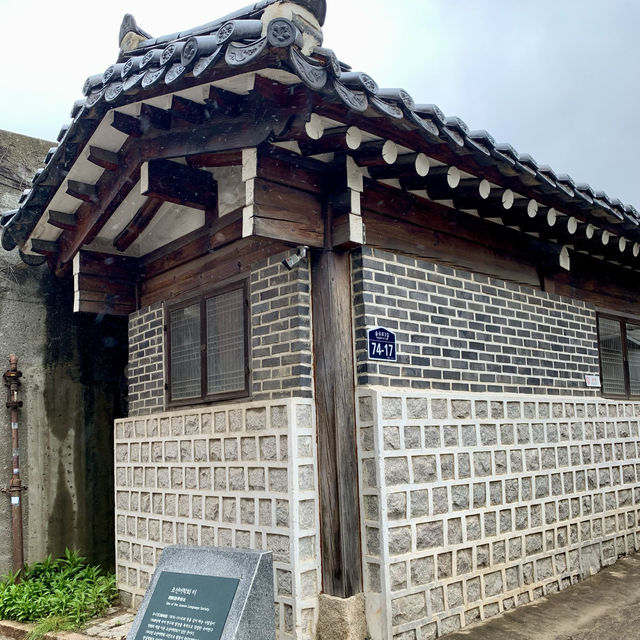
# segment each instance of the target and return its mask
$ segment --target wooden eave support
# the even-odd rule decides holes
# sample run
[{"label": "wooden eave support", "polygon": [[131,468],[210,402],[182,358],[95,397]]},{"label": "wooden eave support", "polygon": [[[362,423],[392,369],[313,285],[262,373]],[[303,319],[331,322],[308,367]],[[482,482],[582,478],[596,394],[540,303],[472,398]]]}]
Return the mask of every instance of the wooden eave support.
[{"label": "wooden eave support", "polygon": [[[533,285],[539,285],[539,278],[535,268],[541,254],[550,243],[501,225],[489,224],[476,217],[377,182],[366,180],[362,200],[363,217],[367,231],[367,244],[380,247],[429,257],[473,269],[478,269],[482,272]],[[506,246],[510,252],[505,253]]]},{"label": "wooden eave support", "polygon": [[515,200],[513,191],[509,189],[492,189],[489,195],[477,208],[479,215],[484,218],[502,218],[504,211],[509,211],[512,207]]},{"label": "wooden eave support", "polygon": [[326,215],[330,215],[330,219],[326,223],[324,232],[330,235],[325,241],[335,249],[350,249],[365,243],[365,228],[362,217],[361,204],[361,199],[364,189],[363,174],[353,158],[348,155],[342,155],[334,162],[327,183],[330,187],[329,206]]},{"label": "wooden eave support", "polygon": [[317,195],[260,178],[246,180],[246,204],[243,216],[243,237],[260,236],[313,247],[324,246],[324,231],[321,200]]},{"label": "wooden eave support", "polygon": [[391,165],[369,166],[369,173],[373,179],[379,180],[386,179],[408,180],[427,176],[431,168],[431,164],[428,157],[423,153],[411,153],[407,154],[399,155],[395,163]]},{"label": "wooden eave support", "polygon": [[259,236],[281,240],[287,242],[315,247],[324,246],[324,226],[322,212],[322,195],[324,188],[324,175],[314,170],[313,166],[326,167],[323,163],[305,161],[306,165],[297,168],[295,163],[300,160],[300,156],[278,149],[266,147],[243,150],[243,166],[242,175],[246,191],[246,201],[243,216],[243,237]]},{"label": "wooden eave support", "polygon": [[143,129],[140,119],[134,116],[115,110],[108,112],[106,117],[110,119],[109,124],[118,131],[132,137],[138,138],[143,135]]},{"label": "wooden eave support", "polygon": [[476,178],[461,179],[453,195],[453,203],[456,208],[465,210],[470,209],[474,210],[486,204],[489,200],[491,193],[491,185],[487,180]]},{"label": "wooden eave support", "polygon": [[234,150],[232,151],[225,151],[216,153],[196,154],[186,157],[187,164],[194,168],[204,168],[238,166],[242,165],[242,150]]},{"label": "wooden eave support", "polygon": [[171,111],[171,117],[172,121],[181,120],[191,124],[200,125],[209,120],[212,111],[206,106],[184,98],[174,95],[172,100]]},{"label": "wooden eave support", "polygon": [[324,132],[319,138],[315,139],[307,135],[298,139],[298,143],[301,150],[304,155],[310,156],[334,152],[346,152],[353,153],[361,147],[362,141],[362,135],[360,131],[357,127],[347,126],[341,126]]},{"label": "wooden eave support", "polygon": [[76,226],[77,222],[75,214],[62,212],[54,210],[48,210],[47,223],[55,227],[64,230],[73,230]]},{"label": "wooden eave support", "polygon": [[94,146],[89,147],[88,161],[108,171],[114,171],[120,169],[122,161],[120,155],[116,152],[104,149]]},{"label": "wooden eave support", "polygon": [[365,166],[393,165],[396,161],[398,157],[398,150],[395,141],[390,140],[383,140],[368,142],[361,144],[359,148],[350,153],[358,165]]},{"label": "wooden eave support", "polygon": [[113,246],[121,252],[125,252],[149,225],[164,202],[162,199],[149,197],[143,205],[138,210],[132,219],[127,225],[116,237],[113,242]]},{"label": "wooden eave support", "polygon": [[431,169],[425,177],[416,177],[400,180],[402,187],[408,191],[421,191],[425,190],[430,200],[437,201],[451,201],[454,195],[454,191],[460,183],[461,178],[459,170],[454,166],[436,166]]},{"label": "wooden eave support", "polygon": [[137,261],[131,258],[81,250],[74,259],[74,311],[126,316],[137,309],[136,291],[136,285],[138,273]]},{"label": "wooden eave support", "polygon": [[326,186],[326,175],[327,167],[326,163],[310,158],[304,158],[294,152],[269,145],[261,145],[257,150],[255,161],[255,177],[261,178],[320,195],[324,193]]},{"label": "wooden eave support", "polygon": [[97,202],[98,198],[98,193],[96,185],[84,183],[74,180],[68,180],[67,182],[66,193],[71,196],[84,202]]},{"label": "wooden eave support", "polygon": [[539,216],[540,210],[538,203],[535,199],[530,199],[520,198],[515,200],[512,207],[508,210],[504,210],[502,214],[502,220],[504,225],[510,227],[516,227],[523,231],[533,231],[540,227],[540,220]]},{"label": "wooden eave support", "polygon": [[[252,102],[248,102],[246,118],[236,121],[227,120],[214,126],[207,124],[200,126],[193,125],[174,127],[169,131],[156,130],[148,131],[140,137],[129,139],[119,153],[120,170],[105,172],[95,185],[97,197],[96,202],[83,202],[76,213],[77,223],[75,229],[63,233],[60,239],[60,249],[56,264],[56,273],[62,274],[75,254],[82,246],[92,241],[140,178],[140,166],[145,161],[230,151],[260,145],[271,134],[273,123],[278,117],[276,113],[256,125],[252,123],[252,108],[257,106]],[[143,131],[138,124],[133,129]],[[130,125],[132,119],[125,119]]]},{"label": "wooden eave support", "polygon": [[52,256],[56,254],[58,250],[58,245],[57,241],[46,240],[37,238],[31,238],[31,249],[36,253],[47,256]]},{"label": "wooden eave support", "polygon": [[144,162],[141,168],[141,194],[162,201],[166,201],[185,206],[206,211],[215,208],[217,203],[217,185],[211,173],[166,160],[158,160]]},{"label": "wooden eave support", "polygon": [[171,127],[171,119],[172,115],[171,111],[158,108],[147,103],[143,103],[141,106],[139,119],[140,121],[141,130],[143,133],[149,130],[169,130]]}]

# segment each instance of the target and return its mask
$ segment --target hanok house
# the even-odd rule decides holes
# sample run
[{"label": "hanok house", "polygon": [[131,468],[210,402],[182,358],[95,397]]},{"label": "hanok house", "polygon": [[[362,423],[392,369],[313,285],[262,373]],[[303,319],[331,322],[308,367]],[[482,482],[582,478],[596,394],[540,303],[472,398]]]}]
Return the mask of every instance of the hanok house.
[{"label": "hanok house", "polygon": [[429,105],[417,105],[404,90],[380,88],[370,76],[353,70],[322,44],[325,0],[265,1],[188,31],[153,39],[125,16],[117,63],[89,79],[67,125],[2,233],[5,250],[17,247],[30,265],[46,261],[59,276],[73,278],[75,312],[129,316],[128,418],[114,423],[117,574],[125,602],[138,605],[162,547],[175,543],[271,549],[275,560],[275,619],[279,638],[355,638],[427,640],[564,588],[638,547],[640,373],[639,220],[636,210],[546,166]]}]

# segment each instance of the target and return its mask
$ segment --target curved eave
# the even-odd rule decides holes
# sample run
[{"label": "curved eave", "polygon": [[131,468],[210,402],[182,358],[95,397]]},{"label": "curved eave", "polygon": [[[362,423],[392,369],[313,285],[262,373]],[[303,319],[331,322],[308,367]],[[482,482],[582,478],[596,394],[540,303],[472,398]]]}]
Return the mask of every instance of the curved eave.
[{"label": "curved eave", "polygon": [[[243,9],[247,28],[237,27],[241,39],[224,39],[220,34],[222,25],[227,24],[231,16],[188,31],[141,42],[141,48],[124,55],[104,73],[91,76],[85,84],[85,99],[74,103],[71,122],[60,130],[58,146],[50,150],[43,167],[34,176],[32,188],[23,194],[18,211],[11,216],[11,223],[4,231],[10,235],[6,245],[16,244],[22,248],[72,169],[85,153],[87,144],[107,114],[114,109],[126,109],[126,105],[155,99],[252,72],[285,71],[344,115],[343,121],[367,122],[366,130],[376,135],[391,132],[404,141],[410,136],[412,148],[445,163],[457,164],[473,175],[514,190],[527,197],[617,235],[623,232],[633,241],[640,241],[640,218],[637,211],[585,185],[577,185],[570,176],[556,174],[551,168],[539,165],[528,155],[519,153],[508,144],[498,144],[486,131],[472,132],[460,118],[446,118],[435,105],[416,105],[411,96],[401,89],[381,89],[369,75],[350,72],[331,50],[317,47],[303,54],[300,29],[291,21],[280,17],[259,34],[254,31],[255,15]],[[185,43],[194,39],[199,51],[189,58],[185,51]],[[254,5],[256,15],[272,2],[265,0]],[[317,7],[325,3],[308,0]]]}]

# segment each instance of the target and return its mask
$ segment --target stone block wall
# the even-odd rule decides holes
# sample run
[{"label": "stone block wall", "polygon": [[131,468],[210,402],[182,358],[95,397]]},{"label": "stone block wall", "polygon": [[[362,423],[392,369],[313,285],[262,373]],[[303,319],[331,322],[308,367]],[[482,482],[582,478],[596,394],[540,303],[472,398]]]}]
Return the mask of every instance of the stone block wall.
[{"label": "stone block wall", "polygon": [[[354,319],[355,323],[358,383],[409,389],[469,392],[595,395],[594,389],[586,389],[584,374],[599,374],[595,311],[585,303],[546,293],[529,287],[459,270],[418,259],[364,247],[353,257]],[[366,330],[379,326],[397,332],[398,361],[388,363],[367,361]]]},{"label": "stone block wall", "polygon": [[220,404],[202,409],[159,413],[115,421],[116,560],[117,578],[125,603],[136,606],[140,603],[162,549],[171,543],[271,550],[274,558],[275,616],[278,640],[311,639],[314,632],[320,576],[315,420],[312,402],[304,397],[274,401]]},{"label": "stone block wall", "polygon": [[637,503],[640,498],[640,403],[529,395],[449,394],[438,392],[403,392],[390,389],[359,388],[357,416],[364,572],[371,634],[374,640],[428,640],[559,590],[640,547]]},{"label": "stone block wall", "polygon": [[[289,272],[281,263],[286,254],[279,254],[252,265],[249,281],[250,347],[251,382],[250,391],[252,399],[261,400],[296,397],[311,398],[313,387],[311,374],[312,360],[310,305],[310,272],[308,262],[302,262]],[[163,303],[159,302],[131,314],[129,324],[129,360],[128,403],[130,416],[141,416],[165,409],[165,320]]]}]

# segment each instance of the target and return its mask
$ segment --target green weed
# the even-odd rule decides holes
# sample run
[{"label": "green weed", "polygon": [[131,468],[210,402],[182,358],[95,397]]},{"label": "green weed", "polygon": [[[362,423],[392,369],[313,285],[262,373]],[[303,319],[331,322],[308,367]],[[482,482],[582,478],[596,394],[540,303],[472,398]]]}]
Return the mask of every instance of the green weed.
[{"label": "green weed", "polygon": [[50,555],[42,561],[26,565],[22,571],[6,575],[0,583],[0,618],[37,623],[28,640],[36,640],[49,632],[60,630],[78,630],[91,618],[98,616],[119,597],[114,574],[102,574],[100,568],[89,565],[77,552],[66,549],[64,556],[54,560]]}]

